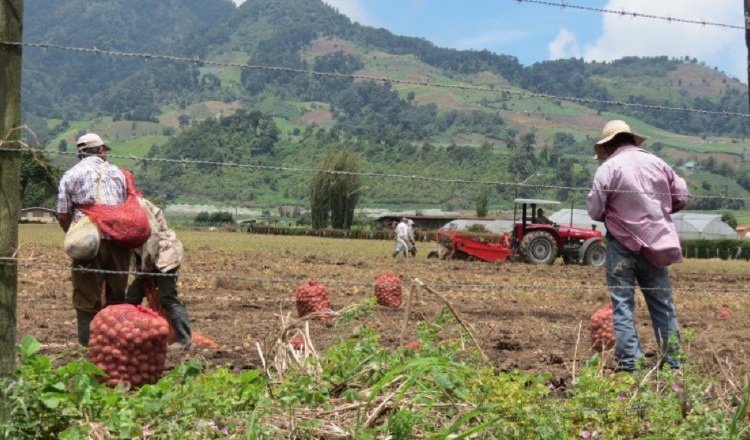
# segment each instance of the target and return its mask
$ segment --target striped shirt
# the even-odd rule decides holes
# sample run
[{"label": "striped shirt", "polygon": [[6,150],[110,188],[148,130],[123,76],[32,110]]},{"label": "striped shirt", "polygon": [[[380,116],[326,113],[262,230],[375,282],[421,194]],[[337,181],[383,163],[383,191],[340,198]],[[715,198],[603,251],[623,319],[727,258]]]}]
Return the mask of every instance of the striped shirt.
[{"label": "striped shirt", "polygon": [[[98,156],[90,156],[83,159],[64,174],[59,183],[57,203],[57,213],[70,214],[74,212],[75,219],[79,219],[83,214],[75,209],[75,205],[95,204],[114,205],[124,203],[127,197],[125,176],[117,166],[108,163]],[[100,198],[97,202],[97,194],[100,178],[102,172]]]}]

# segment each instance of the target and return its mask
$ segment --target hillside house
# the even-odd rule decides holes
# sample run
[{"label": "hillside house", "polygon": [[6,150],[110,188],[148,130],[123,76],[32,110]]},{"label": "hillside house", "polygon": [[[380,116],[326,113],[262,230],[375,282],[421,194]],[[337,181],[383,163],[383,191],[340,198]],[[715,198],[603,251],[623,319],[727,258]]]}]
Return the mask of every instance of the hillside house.
[{"label": "hillside house", "polygon": [[19,223],[53,223],[57,221],[56,212],[52,209],[41,207],[30,207],[21,209]]},{"label": "hillside house", "polygon": [[287,217],[285,218],[294,217],[299,217],[301,213],[301,207],[296,205],[283,205],[278,208],[280,218],[281,217]]}]

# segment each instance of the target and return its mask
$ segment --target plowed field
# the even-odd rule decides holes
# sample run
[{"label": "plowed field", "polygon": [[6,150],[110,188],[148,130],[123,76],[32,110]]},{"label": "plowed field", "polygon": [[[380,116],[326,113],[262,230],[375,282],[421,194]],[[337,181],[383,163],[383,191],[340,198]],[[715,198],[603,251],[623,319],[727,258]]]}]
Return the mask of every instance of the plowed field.
[{"label": "plowed field", "polygon": [[[188,307],[193,329],[218,341],[220,349],[199,349],[194,355],[203,357],[210,365],[228,365],[235,369],[255,369],[260,363],[255,343],[271,336],[280,329],[279,314],[294,313],[294,294],[297,286],[310,277],[327,284],[335,309],[372,300],[374,278],[387,272],[402,274],[406,285],[415,277],[445,296],[473,330],[483,350],[499,369],[549,373],[564,378],[575,366],[592,355],[587,327],[590,314],[608,301],[602,269],[567,265],[533,266],[517,263],[492,264],[480,262],[426,260],[431,244],[420,243],[418,257],[406,260],[390,257],[394,242],[252,235],[242,233],[179,230],[187,252],[179,284],[181,297]],[[689,363],[696,365],[704,375],[730,379],[750,372],[750,262],[710,260],[689,260],[671,268],[678,314],[683,331],[683,345]],[[69,262],[61,247],[63,233],[54,225],[22,225],[19,256],[30,261],[20,266],[18,306],[19,338],[29,333],[39,339],[47,354],[59,354],[64,359],[82,355],[76,348],[75,317],[70,298]],[[370,325],[380,330],[384,345],[399,345],[403,310],[380,309],[354,323]],[[424,290],[415,300],[406,339],[414,339],[416,320],[432,322],[444,306]],[[310,330],[318,349],[351,332],[351,325],[329,328],[314,322]],[[640,299],[637,306],[638,329],[646,352],[653,356],[657,350],[644,302]],[[718,314],[723,307],[731,310],[731,316],[722,320]],[[170,365],[185,355],[170,354]]]}]

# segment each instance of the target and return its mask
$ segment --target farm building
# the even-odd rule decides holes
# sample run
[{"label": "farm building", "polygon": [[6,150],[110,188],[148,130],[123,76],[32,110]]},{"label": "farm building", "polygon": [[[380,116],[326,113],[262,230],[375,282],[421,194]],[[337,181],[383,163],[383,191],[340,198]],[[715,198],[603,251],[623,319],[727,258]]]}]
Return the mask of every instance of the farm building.
[{"label": "farm building", "polygon": [[57,221],[56,212],[51,209],[40,207],[30,207],[21,209],[20,213],[20,217],[19,221],[22,223],[52,223]]},{"label": "farm building", "polygon": [[456,217],[436,216],[413,215],[403,214],[393,214],[378,217],[376,221],[381,229],[394,229],[401,218],[406,217],[414,221],[414,226],[416,229],[427,230],[436,230],[440,228],[448,222],[456,219]]},{"label": "farm building", "polygon": [[475,225],[482,225],[486,231],[497,234],[508,233],[512,232],[513,226],[513,220],[483,219],[455,219],[445,224],[443,227],[447,229],[462,231],[468,230],[470,228]]},{"label": "farm building", "polygon": [[[440,215],[430,215],[422,213],[417,214],[405,212],[377,216],[376,222],[380,229],[394,229],[400,220],[405,217],[413,220],[415,229],[426,231],[435,231],[445,226],[450,222],[456,222],[463,223],[458,229],[463,229],[467,228],[473,224],[484,224],[489,222],[490,226],[495,225],[486,229],[492,231],[493,226],[496,229],[501,228],[503,231],[512,229],[512,221],[508,222],[507,229],[504,224],[506,220],[513,218],[493,217],[476,218],[467,212],[462,213],[454,212],[442,212],[434,210],[440,212]],[[496,226],[502,224],[504,226]]]}]

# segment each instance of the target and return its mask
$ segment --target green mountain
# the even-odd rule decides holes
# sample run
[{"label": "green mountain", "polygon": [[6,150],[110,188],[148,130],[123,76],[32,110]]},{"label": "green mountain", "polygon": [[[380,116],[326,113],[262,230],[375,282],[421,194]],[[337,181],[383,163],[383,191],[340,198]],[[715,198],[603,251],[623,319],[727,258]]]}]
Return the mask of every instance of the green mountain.
[{"label": "green mountain", "polygon": [[[543,62],[525,68],[513,56],[440,48],[422,39],[394,35],[386,30],[358,25],[319,0],[248,0],[237,8],[225,0],[163,1],[156,6],[146,1],[37,1],[26,8],[25,41],[192,57],[224,63],[193,64],[50,50],[25,50],[24,101],[25,117],[52,149],[62,149],[84,130],[99,131],[109,138],[119,154],[314,169],[329,148],[349,148],[362,156],[363,171],[513,183],[535,174],[530,183],[562,188],[522,190],[528,195],[565,198],[582,196],[563,187],[587,187],[595,164],[590,160],[592,139],[608,118],[626,118],[636,130],[650,137],[650,145],[677,166],[681,164],[695,192],[749,197],[750,171],[746,165],[749,128],[745,118],[663,109],[667,107],[748,113],[746,86],[692,59],[628,58],[609,63],[587,63],[575,59]],[[174,201],[231,201],[264,206],[305,202],[310,174],[215,166],[126,161],[126,165],[136,166],[144,189]],[[364,197],[366,204],[471,207],[482,189],[478,186],[380,177]],[[494,185],[494,203],[504,203],[516,193],[514,185]],[[701,199],[698,208],[738,207],[719,200]],[[597,103],[593,100],[647,104],[636,106]],[[392,79],[374,82],[353,78],[366,76]],[[332,75],[310,75],[299,71],[327,72]],[[582,98],[589,101],[569,102],[564,97]]]}]

